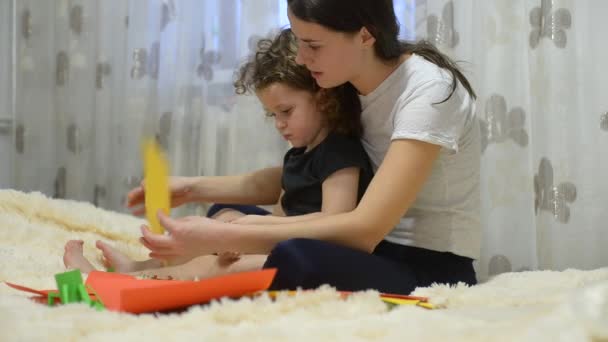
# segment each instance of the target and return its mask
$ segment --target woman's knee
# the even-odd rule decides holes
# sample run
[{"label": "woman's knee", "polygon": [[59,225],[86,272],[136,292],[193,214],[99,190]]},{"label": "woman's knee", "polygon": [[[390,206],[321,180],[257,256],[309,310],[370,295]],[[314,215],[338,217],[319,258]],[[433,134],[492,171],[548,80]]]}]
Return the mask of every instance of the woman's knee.
[{"label": "woman's knee", "polygon": [[271,288],[276,290],[281,289],[311,288],[319,285],[315,276],[318,265],[316,265],[315,260],[314,249],[318,242],[310,239],[297,238],[291,239],[278,243],[268,256],[263,268],[276,268],[277,272]]},{"label": "woman's knee", "polygon": [[294,262],[301,263],[309,257],[310,252],[318,241],[301,238],[295,238],[280,242],[273,248],[268,258],[270,262],[278,264],[283,263],[291,264]]}]

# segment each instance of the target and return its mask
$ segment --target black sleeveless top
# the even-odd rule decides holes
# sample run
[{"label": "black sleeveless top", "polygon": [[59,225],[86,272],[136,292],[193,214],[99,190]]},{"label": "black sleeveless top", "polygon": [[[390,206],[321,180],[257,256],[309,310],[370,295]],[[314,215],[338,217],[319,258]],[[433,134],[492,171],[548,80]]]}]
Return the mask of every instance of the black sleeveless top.
[{"label": "black sleeveless top", "polygon": [[373,176],[373,171],[368,157],[359,139],[334,133],[330,133],[321,143],[306,153],[306,147],[293,148],[288,151],[284,158],[282,178],[282,186],[284,193],[281,202],[283,210],[287,216],[302,215],[321,211],[322,205],[322,184],[324,180],[338,170],[351,167],[358,167],[360,171],[357,203],[361,199]]}]

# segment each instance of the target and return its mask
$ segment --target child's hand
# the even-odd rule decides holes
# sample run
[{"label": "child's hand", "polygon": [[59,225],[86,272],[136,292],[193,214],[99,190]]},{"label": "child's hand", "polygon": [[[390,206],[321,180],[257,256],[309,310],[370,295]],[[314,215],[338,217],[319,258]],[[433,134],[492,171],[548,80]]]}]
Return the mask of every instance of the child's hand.
[{"label": "child's hand", "polygon": [[[193,190],[195,182],[195,177],[169,177],[169,190],[171,194],[171,207],[176,207],[189,202],[195,201],[195,197],[193,194]],[[132,213],[135,215],[141,215],[145,214],[145,180],[143,180],[139,186],[131,190],[127,195],[127,201],[126,206],[131,209]]]}]

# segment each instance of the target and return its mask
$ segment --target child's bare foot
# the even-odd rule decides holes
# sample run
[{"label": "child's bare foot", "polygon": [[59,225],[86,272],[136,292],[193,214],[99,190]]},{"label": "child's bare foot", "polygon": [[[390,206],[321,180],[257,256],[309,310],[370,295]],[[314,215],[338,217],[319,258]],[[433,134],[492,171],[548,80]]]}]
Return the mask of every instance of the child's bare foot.
[{"label": "child's bare foot", "polygon": [[124,273],[133,272],[141,270],[139,263],[133,260],[118,250],[102,241],[96,241],[96,247],[101,250],[103,254],[104,264],[108,267],[112,267],[116,272],[120,273]]},{"label": "child's bare foot", "polygon": [[83,240],[71,240],[66,243],[64,256],[63,258],[66,268],[74,269],[78,269],[84,273],[88,273],[96,269],[94,267],[84,256],[83,253]]}]

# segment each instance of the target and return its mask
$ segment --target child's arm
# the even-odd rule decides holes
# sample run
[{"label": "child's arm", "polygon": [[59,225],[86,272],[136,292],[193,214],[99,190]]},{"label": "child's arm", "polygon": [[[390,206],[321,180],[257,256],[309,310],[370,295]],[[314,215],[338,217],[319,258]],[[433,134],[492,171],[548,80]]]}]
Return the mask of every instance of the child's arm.
[{"label": "child's arm", "polygon": [[[348,167],[335,172],[325,179],[322,185],[322,211],[303,215],[289,216],[275,216],[275,212],[271,215],[264,216],[260,215],[248,215],[233,221],[231,223],[242,224],[280,224],[307,221],[329,215],[352,211],[356,206],[357,201],[360,169],[356,167]],[[280,199],[275,208],[275,211],[281,210]]]},{"label": "child's arm", "polygon": [[[186,203],[197,202],[205,202],[264,205],[277,203],[281,190],[282,167],[273,167],[259,170],[247,174],[232,176],[170,177],[169,183],[172,208]],[[142,181],[141,185],[131,190],[127,196],[127,205],[135,215],[144,214],[145,193],[144,186],[145,181]]]},{"label": "child's arm", "polygon": [[274,167],[259,170],[243,175],[229,176],[197,177],[194,183],[193,190],[193,195],[198,201],[205,202],[243,204],[265,205],[277,203],[281,190],[280,182],[282,174],[282,167]]}]

